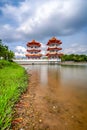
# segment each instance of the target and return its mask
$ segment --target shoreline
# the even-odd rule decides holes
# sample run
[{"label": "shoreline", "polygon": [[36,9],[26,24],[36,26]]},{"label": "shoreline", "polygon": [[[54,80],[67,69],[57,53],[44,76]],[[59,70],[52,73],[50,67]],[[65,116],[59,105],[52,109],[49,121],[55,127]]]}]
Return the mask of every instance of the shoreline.
[{"label": "shoreline", "polygon": [[87,63],[87,62],[81,62],[67,61],[59,61],[55,59],[54,60],[50,59],[52,60],[48,60],[44,59],[45,60],[15,60],[13,61],[21,65],[85,65],[86,67]]},{"label": "shoreline", "polygon": [[[14,112],[14,118],[12,122],[12,127],[10,127],[14,130],[56,130],[63,130],[67,129],[74,130],[72,129],[77,130],[77,129],[82,130],[82,127],[86,130],[86,125],[84,122],[83,118],[85,117],[81,111],[83,109],[82,105],[77,102],[78,101],[77,98],[78,95],[74,96],[74,91],[68,86],[69,88],[68,90],[67,85],[70,85],[72,83],[64,85],[66,84],[60,84],[60,80],[56,81],[58,80],[55,79],[59,77],[57,76],[53,78],[54,68],[51,72],[51,75],[53,76],[48,75],[48,85],[42,84],[46,82],[40,83],[40,76],[42,76],[38,74],[38,68],[37,71],[32,69],[33,70],[27,70],[27,72],[29,75],[29,84],[26,92],[21,95],[19,102],[18,101],[16,105],[15,103]],[[73,89],[73,84],[71,86]],[[58,86],[57,84],[58,82]]]},{"label": "shoreline", "polygon": [[[45,111],[43,110],[41,110],[41,105],[40,103],[44,101],[42,101],[43,95],[41,95],[42,91],[38,89],[37,82],[37,80],[36,75],[32,74],[33,73],[28,73],[30,78],[28,79],[30,79],[28,87],[26,92],[22,94],[18,102],[15,104],[14,109],[14,119],[13,119],[11,128],[15,130],[20,130],[18,129],[23,130],[21,129],[26,130],[43,130],[47,128],[47,125],[44,124],[44,120],[45,120],[42,113]],[[40,98],[41,96],[41,100]],[[45,108],[45,105],[44,106]]]},{"label": "shoreline", "polygon": [[59,65],[76,65],[87,66],[87,62],[78,62],[70,61],[67,61],[63,62],[59,62]]}]

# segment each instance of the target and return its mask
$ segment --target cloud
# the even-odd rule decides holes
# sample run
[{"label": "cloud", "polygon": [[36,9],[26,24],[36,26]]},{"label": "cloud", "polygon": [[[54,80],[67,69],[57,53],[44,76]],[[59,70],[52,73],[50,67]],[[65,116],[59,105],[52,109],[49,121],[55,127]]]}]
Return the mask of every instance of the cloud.
[{"label": "cloud", "polygon": [[87,45],[80,45],[77,43],[72,44],[69,48],[64,49],[63,52],[65,54],[86,54],[87,56]]},{"label": "cloud", "polygon": [[[32,0],[4,0],[2,1],[4,2],[0,1],[0,39],[1,39],[14,50],[15,47],[15,55],[19,55],[20,53],[20,56],[24,55],[25,52],[20,48],[23,47],[25,48],[27,41],[31,41],[33,39],[38,40],[36,41],[42,42],[42,52],[44,55],[46,51],[46,47],[44,44],[48,43],[47,42],[52,36],[61,37],[60,39],[63,41],[63,46],[65,47],[64,52],[67,53],[85,53],[87,54],[86,46],[87,40],[86,36],[87,34],[87,1],[85,0],[37,0],[38,1]],[[17,47],[19,44],[21,47]],[[69,46],[68,48],[66,47]]]},{"label": "cloud", "polygon": [[[6,21],[7,23],[1,23],[1,27],[0,25],[2,31],[0,33],[0,37],[4,39],[9,42],[16,41],[22,41],[30,39],[30,40],[33,39],[39,40],[40,38],[41,40],[47,38],[47,37],[58,36],[66,36],[74,34],[79,31],[86,27],[87,27],[87,13],[85,13],[87,10],[87,1],[85,0],[53,0],[55,1],[51,0],[46,1],[46,0],[42,1],[38,0],[37,1],[36,3],[34,0],[25,0],[25,1],[20,3],[19,6],[15,6],[10,4],[5,4],[5,6],[1,7],[0,10],[2,11],[3,17]],[[8,25],[8,28],[5,27]],[[10,22],[7,21],[12,21]],[[12,34],[13,32],[13,36]]]},{"label": "cloud", "polygon": [[41,43],[41,52],[44,56],[46,53],[47,48],[46,44]]},{"label": "cloud", "polygon": [[16,46],[15,51],[15,57],[21,57],[19,58],[24,57],[25,57],[26,52],[26,48],[22,46]]},{"label": "cloud", "polygon": [[22,58],[23,57],[24,59],[25,55],[26,54],[15,52],[15,57],[18,58]]},{"label": "cloud", "polygon": [[21,2],[25,0],[1,0],[0,2],[0,6],[4,6],[5,4],[16,5],[16,6],[19,5],[20,1]]},{"label": "cloud", "polygon": [[21,52],[25,53],[26,52],[26,48],[22,46],[16,46],[15,50],[19,52]]},{"label": "cloud", "polygon": [[83,13],[86,11],[87,5],[84,1],[84,5],[82,1],[82,0],[77,1],[73,0],[64,0],[60,2],[59,0],[54,0],[56,1],[48,1],[44,3],[38,9],[37,7],[34,13],[31,17],[28,17],[26,21],[22,23],[18,29],[20,32],[24,32],[25,34],[29,34],[30,37],[32,37],[32,36],[36,38],[36,37],[43,38],[45,36],[49,36],[56,35],[54,36],[61,35],[69,35],[75,33],[80,29],[87,25],[87,15]]}]

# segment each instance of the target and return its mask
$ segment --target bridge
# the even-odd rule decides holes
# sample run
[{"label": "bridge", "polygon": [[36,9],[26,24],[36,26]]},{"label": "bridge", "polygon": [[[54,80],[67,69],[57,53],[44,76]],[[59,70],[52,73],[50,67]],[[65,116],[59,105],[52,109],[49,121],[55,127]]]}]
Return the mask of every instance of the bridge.
[{"label": "bridge", "polygon": [[21,60],[15,59],[14,61],[19,64],[24,65],[30,65],[43,64],[57,64],[62,60],[60,59],[19,59]]}]

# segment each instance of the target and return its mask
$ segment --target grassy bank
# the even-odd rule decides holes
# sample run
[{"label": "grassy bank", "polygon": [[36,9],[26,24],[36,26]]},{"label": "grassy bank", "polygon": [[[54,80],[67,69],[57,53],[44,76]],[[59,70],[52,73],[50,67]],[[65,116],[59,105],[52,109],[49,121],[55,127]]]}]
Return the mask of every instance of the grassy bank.
[{"label": "grassy bank", "polygon": [[26,72],[24,68],[23,68],[17,64],[13,62],[11,62],[0,60],[0,128],[1,130],[5,130],[5,129],[10,127],[12,118],[12,109],[14,105],[15,102],[17,101],[21,94],[22,93],[26,90],[27,84],[27,77],[28,77]]}]

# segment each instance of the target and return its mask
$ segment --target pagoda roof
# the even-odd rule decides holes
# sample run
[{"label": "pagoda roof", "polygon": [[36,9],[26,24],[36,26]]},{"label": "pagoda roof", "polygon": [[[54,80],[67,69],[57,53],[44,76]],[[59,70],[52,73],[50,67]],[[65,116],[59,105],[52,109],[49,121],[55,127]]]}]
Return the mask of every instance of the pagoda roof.
[{"label": "pagoda roof", "polygon": [[47,45],[54,43],[61,44],[62,44],[61,40],[59,40],[54,37],[53,37],[48,41]]},{"label": "pagoda roof", "polygon": [[40,52],[42,50],[32,49],[27,49],[27,52]]},{"label": "pagoda roof", "polygon": [[27,43],[28,48],[29,47],[34,45],[40,47],[42,45],[40,43],[34,40],[32,40],[32,41]]},{"label": "pagoda roof", "polygon": [[41,57],[43,55],[41,54],[26,54],[27,57]]},{"label": "pagoda roof", "polygon": [[62,48],[54,47],[52,48],[48,47],[47,51],[52,50],[62,50]]},{"label": "pagoda roof", "polygon": [[60,57],[64,54],[62,53],[48,53],[45,55],[49,57],[52,56],[58,56]]}]

